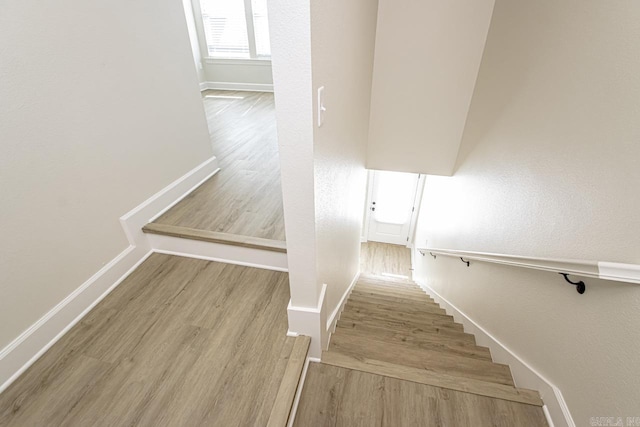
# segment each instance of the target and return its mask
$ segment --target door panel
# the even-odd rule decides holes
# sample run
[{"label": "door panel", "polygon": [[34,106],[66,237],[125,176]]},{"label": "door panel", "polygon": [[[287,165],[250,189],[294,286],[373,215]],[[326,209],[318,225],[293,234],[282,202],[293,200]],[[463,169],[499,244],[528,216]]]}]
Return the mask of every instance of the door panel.
[{"label": "door panel", "polygon": [[418,186],[419,174],[381,171],[373,171],[372,176],[372,194],[369,206],[370,211],[369,220],[369,228],[367,239],[372,241],[395,244],[407,244],[415,198]]}]

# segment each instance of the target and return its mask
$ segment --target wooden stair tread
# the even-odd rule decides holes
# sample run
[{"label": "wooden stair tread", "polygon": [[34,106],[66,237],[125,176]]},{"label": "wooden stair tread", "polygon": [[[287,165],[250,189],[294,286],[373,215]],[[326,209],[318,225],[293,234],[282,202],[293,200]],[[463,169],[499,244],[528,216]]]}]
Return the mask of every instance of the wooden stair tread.
[{"label": "wooden stair tread", "polygon": [[413,333],[430,334],[436,336],[445,336],[454,339],[468,339],[469,334],[457,329],[424,324],[419,325],[413,324],[409,322],[387,321],[381,319],[362,317],[364,316],[353,316],[347,313],[343,312],[340,321],[353,323],[359,325],[367,327],[373,327],[393,331],[400,333]]},{"label": "wooden stair tread", "polygon": [[324,351],[322,355],[322,363],[394,378],[472,394],[537,406],[542,406],[543,404],[538,392],[506,385],[455,376],[445,373],[413,368],[368,358],[351,356],[339,353]]},{"label": "wooden stair tread", "polygon": [[461,356],[420,349],[415,349],[411,347],[354,337],[343,337],[336,333],[331,340],[329,351],[357,357],[366,354],[368,358],[433,371],[485,381],[514,386],[510,370],[508,366]]},{"label": "wooden stair tread", "polygon": [[434,338],[428,340],[422,339],[408,339],[405,337],[399,337],[392,335],[382,335],[375,332],[345,327],[338,324],[335,331],[343,337],[350,337],[363,338],[369,340],[375,340],[380,342],[401,345],[420,350],[421,349],[433,351],[444,352],[455,355],[473,358],[481,360],[492,361],[490,350],[485,347],[465,344],[461,345],[451,341]]},{"label": "wooden stair tread", "polygon": [[286,253],[286,242],[283,241],[247,236],[204,230],[174,225],[161,224],[153,222],[143,226],[142,231],[145,233],[155,234],[201,241],[265,250],[275,252]]},{"label": "wooden stair tread", "polygon": [[415,283],[410,277],[404,278],[394,277],[390,276],[376,275],[371,274],[361,273],[358,280],[365,281],[372,281],[388,283],[393,284],[411,284],[415,285]]},{"label": "wooden stair tread", "polygon": [[365,289],[370,290],[390,293],[394,294],[409,295],[415,295],[428,296],[422,289],[417,286],[413,287],[397,287],[389,286],[382,284],[377,284],[362,282],[357,282],[353,289]]},{"label": "wooden stair tread", "polygon": [[423,292],[419,294],[401,295],[392,291],[388,291],[384,289],[380,290],[377,289],[354,286],[352,292],[365,296],[382,299],[390,301],[393,301],[398,298],[404,302],[417,302],[422,303],[426,302],[432,304],[439,304],[433,300],[433,299]]},{"label": "wooden stair tread", "polygon": [[282,427],[287,425],[302,372],[307,356],[311,338],[306,336],[296,336],[292,351],[288,360],[282,380],[279,387],[275,401],[269,416],[267,427]]},{"label": "wooden stair tread", "polygon": [[365,307],[370,307],[377,310],[396,312],[403,312],[409,314],[419,314],[430,313],[444,316],[453,320],[453,316],[447,315],[445,310],[439,307],[438,305],[426,302],[420,303],[405,303],[390,302],[383,300],[378,300],[370,298],[362,298],[358,295],[354,295],[353,298],[349,298],[348,302],[354,306]]},{"label": "wooden stair tread", "polygon": [[399,303],[420,304],[436,304],[436,302],[419,295],[403,295],[397,294],[363,290],[354,288],[350,294],[350,298],[365,298]]},{"label": "wooden stair tread", "polygon": [[354,297],[373,299],[399,303],[419,304],[430,303],[435,304],[435,301],[425,298],[419,296],[413,297],[409,297],[397,295],[387,295],[374,292],[365,291],[353,288],[349,298]]},{"label": "wooden stair tread", "polygon": [[374,323],[369,323],[356,320],[339,319],[336,325],[346,329],[356,329],[361,331],[370,333],[373,335],[384,337],[396,337],[396,339],[435,341],[450,342],[457,345],[470,345],[475,346],[475,337],[471,334],[444,329],[430,328],[412,328],[400,327],[393,325]]},{"label": "wooden stair tread", "polygon": [[401,313],[382,313],[372,310],[347,305],[341,316],[342,319],[349,320],[365,321],[368,323],[379,322],[385,324],[394,324],[401,327],[408,328],[438,328],[447,329],[452,331],[463,332],[463,326],[444,316],[423,314],[423,316],[413,316]]},{"label": "wooden stair tread", "polygon": [[358,295],[367,296],[375,298],[394,299],[409,301],[429,303],[434,303],[436,302],[428,298],[425,294],[413,293],[401,293],[392,291],[366,288],[355,286],[350,295]]}]

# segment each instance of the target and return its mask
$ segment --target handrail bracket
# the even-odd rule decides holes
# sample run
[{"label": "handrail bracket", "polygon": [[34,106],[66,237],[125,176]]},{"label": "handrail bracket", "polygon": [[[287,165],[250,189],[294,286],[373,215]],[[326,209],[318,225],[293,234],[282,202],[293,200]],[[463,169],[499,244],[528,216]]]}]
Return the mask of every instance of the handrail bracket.
[{"label": "handrail bracket", "polygon": [[584,294],[586,287],[585,283],[582,281],[575,282],[571,281],[568,277],[568,273],[558,273],[561,275],[565,278],[566,281],[572,285],[576,286],[576,289],[579,294]]}]

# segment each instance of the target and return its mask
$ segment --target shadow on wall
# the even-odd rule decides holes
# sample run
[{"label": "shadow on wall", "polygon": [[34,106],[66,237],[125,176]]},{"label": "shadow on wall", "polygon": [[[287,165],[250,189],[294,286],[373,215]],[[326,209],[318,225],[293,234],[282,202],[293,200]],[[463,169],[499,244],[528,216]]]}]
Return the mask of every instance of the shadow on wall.
[{"label": "shadow on wall", "polygon": [[[462,167],[468,157],[488,134],[495,124],[499,122],[504,112],[517,96],[526,81],[531,69],[537,61],[536,56],[543,53],[522,48],[529,45],[528,40],[532,33],[540,32],[543,24],[554,17],[552,13],[541,8],[535,10],[539,15],[535,21],[538,25],[524,25],[531,23],[531,19],[526,17],[531,11],[521,7],[515,2],[506,2],[497,0],[495,7],[479,72],[454,170],[454,175]],[[499,46],[492,41],[498,35],[510,34],[508,38],[501,40]],[[515,13],[522,13],[522,19],[512,20]],[[480,99],[492,101],[479,105],[476,101]],[[509,26],[510,28],[496,28],[496,26]],[[504,79],[506,73],[510,78]],[[468,117],[474,117],[471,122]],[[505,73],[506,68],[509,72]]]}]

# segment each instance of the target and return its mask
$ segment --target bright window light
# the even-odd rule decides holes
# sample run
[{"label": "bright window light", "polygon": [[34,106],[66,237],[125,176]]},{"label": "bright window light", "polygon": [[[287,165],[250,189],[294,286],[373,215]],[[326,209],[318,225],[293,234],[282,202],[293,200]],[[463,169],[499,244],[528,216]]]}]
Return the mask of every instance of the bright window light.
[{"label": "bright window light", "polygon": [[256,57],[265,57],[267,58],[271,56],[268,22],[267,13],[267,0],[251,0],[252,7],[253,19],[256,47]]},{"label": "bright window light", "polygon": [[247,32],[244,3],[242,0],[238,1],[220,0],[203,0],[201,3],[202,15],[208,52],[211,57],[240,58],[249,58],[250,53]]},{"label": "bright window light", "polygon": [[200,0],[201,11],[207,48],[208,56],[214,58],[243,59],[267,59],[271,57],[267,10],[267,0]]},{"label": "bright window light", "polygon": [[411,211],[415,189],[415,176],[411,174],[398,172],[378,171],[375,176],[376,176],[374,200],[376,201],[376,209],[374,215],[375,220],[382,223],[397,224],[405,224]]}]

